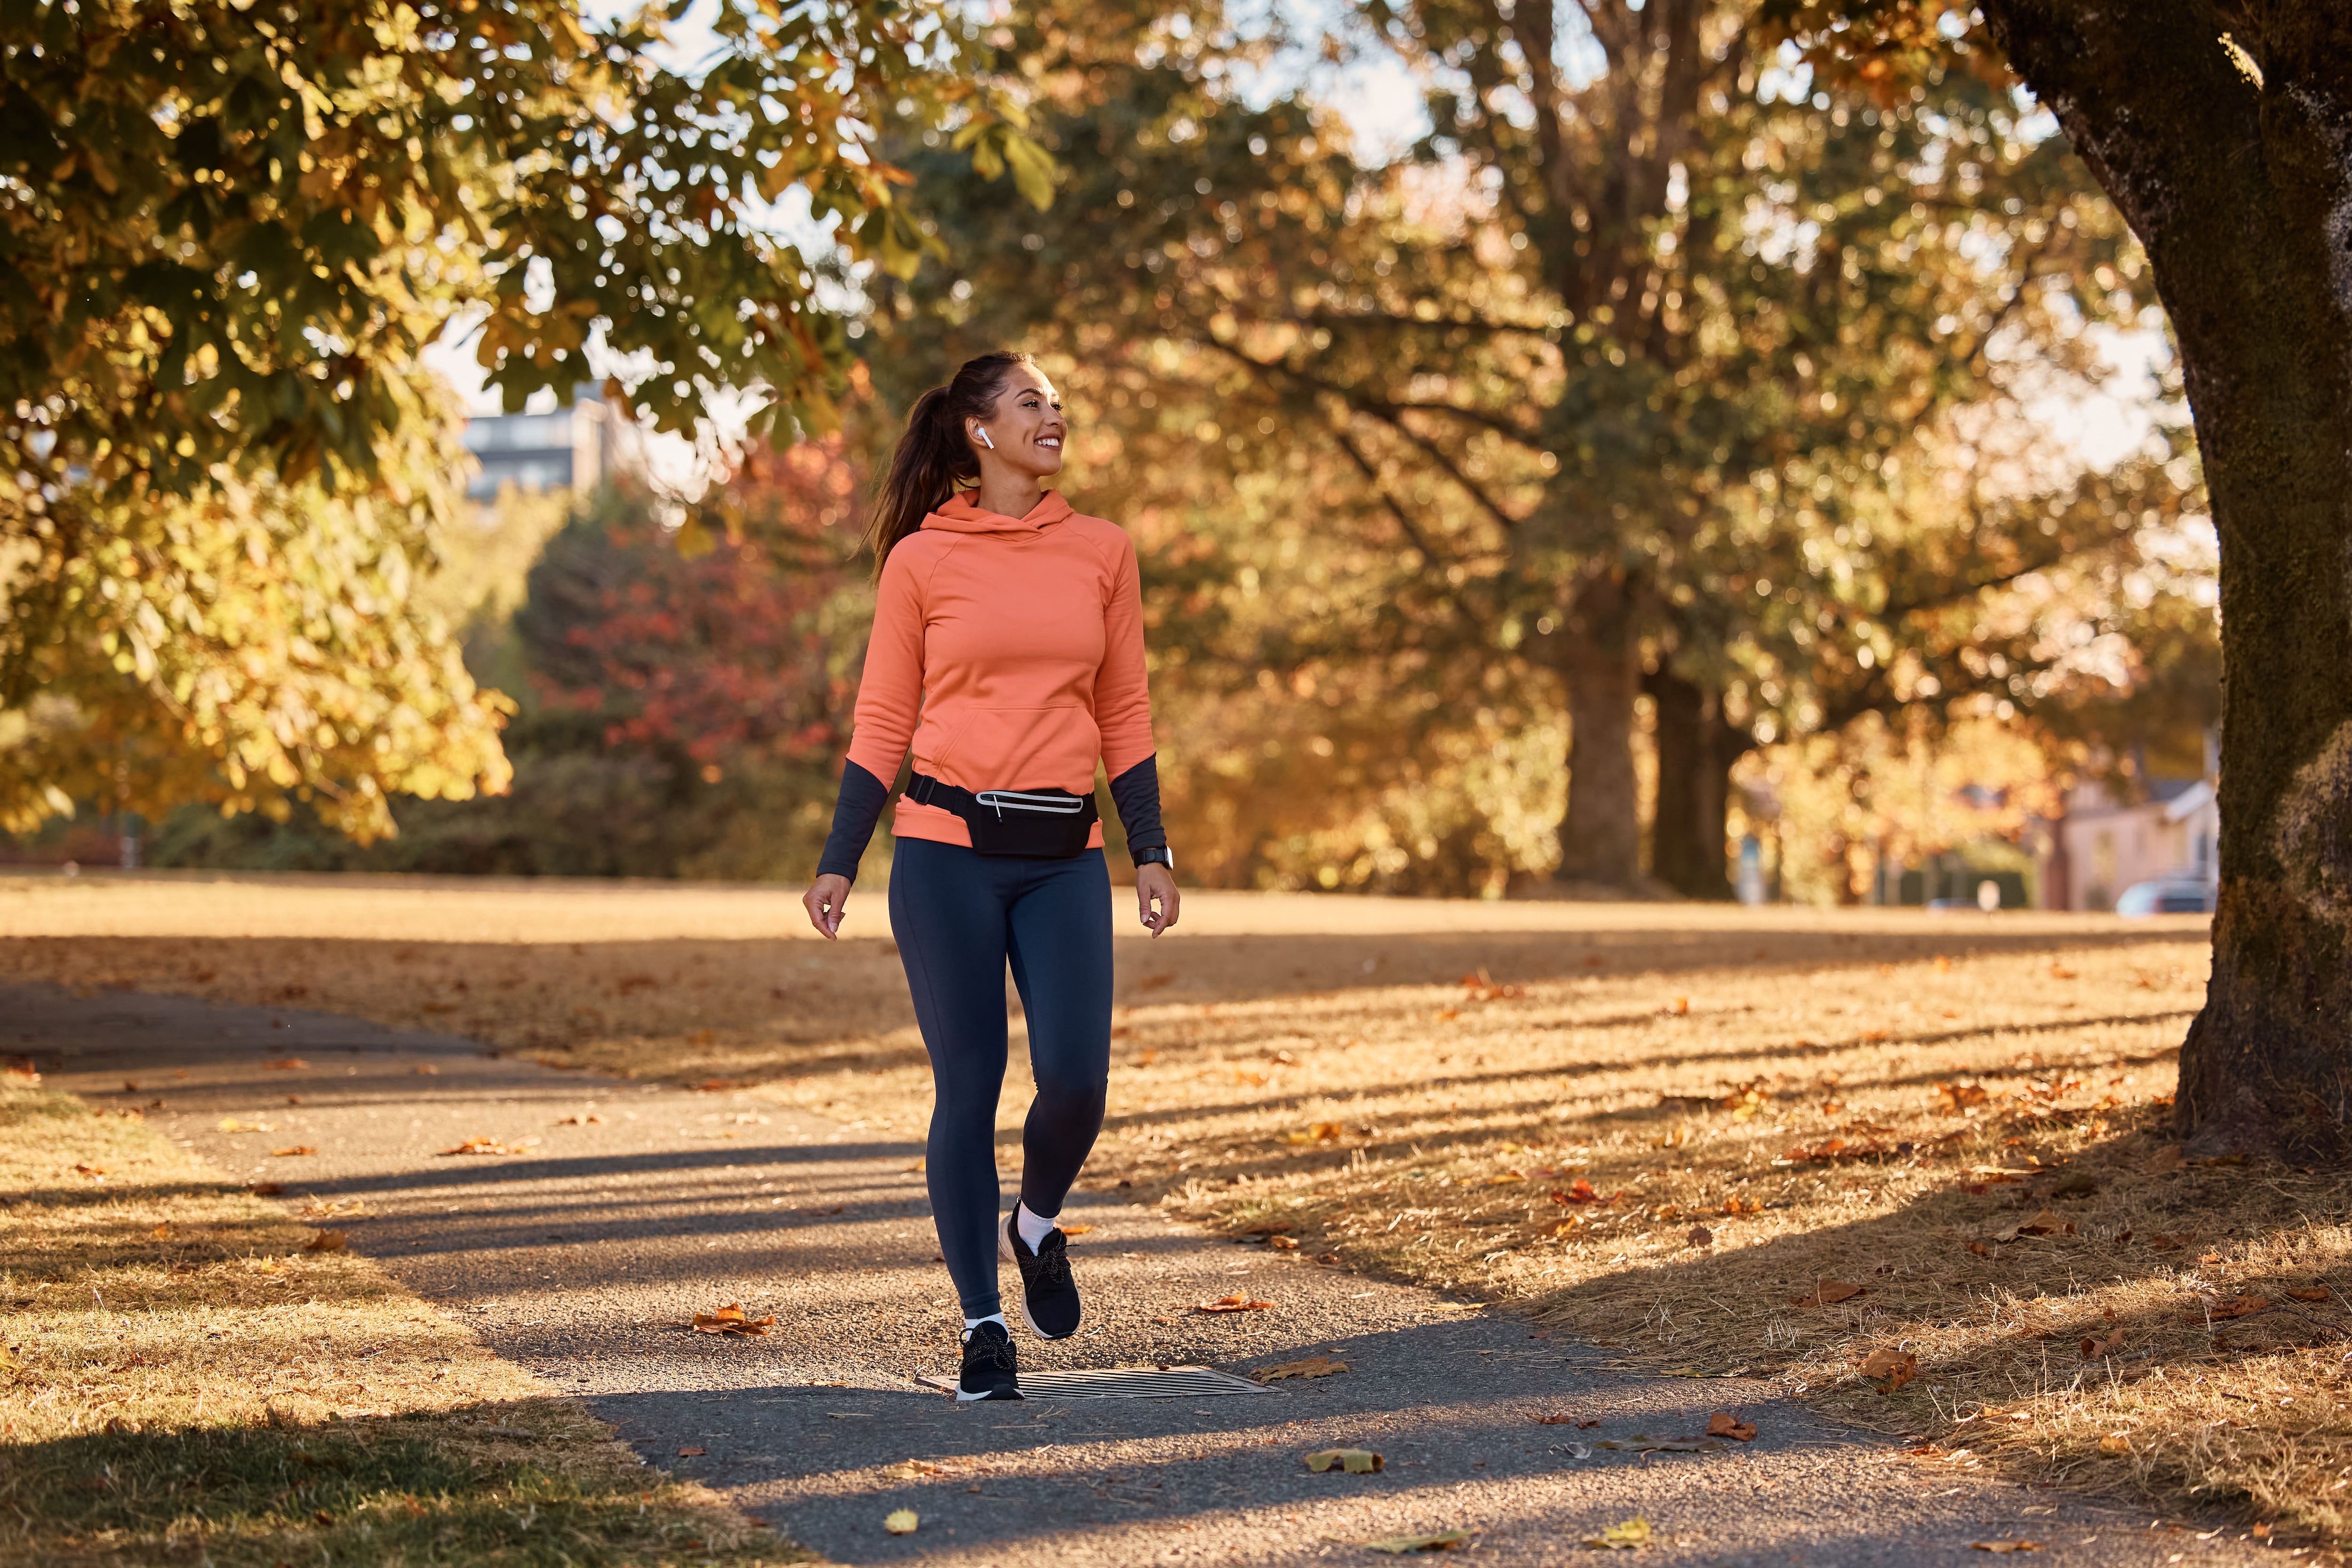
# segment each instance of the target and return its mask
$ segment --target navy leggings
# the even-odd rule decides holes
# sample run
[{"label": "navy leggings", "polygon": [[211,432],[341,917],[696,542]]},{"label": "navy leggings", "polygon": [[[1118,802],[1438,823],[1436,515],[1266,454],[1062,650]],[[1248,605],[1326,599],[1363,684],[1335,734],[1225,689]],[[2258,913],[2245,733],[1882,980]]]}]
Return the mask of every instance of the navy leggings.
[{"label": "navy leggings", "polygon": [[985,857],[964,846],[904,837],[896,842],[888,889],[889,914],[934,1075],[935,1100],[925,1166],[940,1248],[968,1319],[998,1313],[997,1230],[1001,1200],[995,1158],[995,1115],[1009,1051],[1003,978],[1008,963],[1027,1017],[1031,1062],[1036,1090],[1024,1123],[1021,1199],[1040,1217],[1056,1215],[1101,1127],[1106,1100],[1112,994],[1110,892],[1105,857],[1097,848],[1071,858]]}]

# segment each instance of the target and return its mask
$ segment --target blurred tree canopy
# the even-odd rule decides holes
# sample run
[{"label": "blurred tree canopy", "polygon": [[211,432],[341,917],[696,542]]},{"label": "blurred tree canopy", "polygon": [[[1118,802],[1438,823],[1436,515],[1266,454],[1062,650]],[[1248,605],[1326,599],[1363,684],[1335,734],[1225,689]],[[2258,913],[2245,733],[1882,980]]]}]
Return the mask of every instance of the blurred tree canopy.
[{"label": "blurred tree canopy", "polygon": [[682,5],[590,23],[572,0],[366,1],[323,8],[268,0],[31,0],[0,11],[0,743],[13,753],[0,788],[0,824],[21,830],[79,796],[136,808],[201,795],[230,811],[312,805],[338,828],[364,837],[388,828],[387,793],[459,796],[505,784],[498,698],[473,689],[439,624],[407,598],[448,518],[455,458],[437,431],[450,417],[418,355],[446,331],[477,331],[482,366],[509,405],[590,381],[593,342],[618,366],[606,395],[664,430],[692,425],[718,397],[753,393],[752,434],[789,437],[829,426],[846,355],[838,313],[817,295],[824,268],[781,236],[787,217],[833,223],[846,258],[904,272],[934,248],[897,199],[905,175],[874,154],[870,124],[907,117],[950,134],[964,157],[1049,200],[1050,161],[1021,133],[1019,111],[963,68],[963,37],[936,6],[887,0],[792,8],[742,0],[696,8],[719,47],[690,68],[666,62],[664,29]]},{"label": "blurred tree canopy", "polygon": [[1213,879],[1467,891],[1538,865],[1583,885],[1641,886],[1643,862],[1682,892],[1722,897],[1732,768],[1757,747],[1833,732],[1868,714],[1928,720],[2070,714],[2085,756],[2084,703],[2121,689],[2113,643],[2151,604],[2195,595],[2164,554],[2199,496],[2180,431],[2159,428],[2142,453],[2096,472],[2038,427],[2033,404],[2096,382],[2099,332],[2153,321],[2144,262],[2079,163],[1979,72],[1943,68],[1901,103],[1819,101],[1728,5],[1643,6],[1363,6],[1371,33],[1432,84],[1430,136],[1393,164],[1359,167],[1343,119],[1306,92],[1243,94],[1265,54],[1213,6],[1019,13],[992,37],[1066,172],[1052,212],[1018,211],[914,144],[904,156],[949,253],[903,282],[877,280],[876,376],[899,405],[967,353],[1006,342],[1054,352],[1079,411],[1076,483],[1143,537],[1172,734],[1171,806]]},{"label": "blurred tree canopy", "polygon": [[756,449],[706,503],[732,523],[733,538],[691,555],[679,550],[661,498],[629,484],[588,498],[549,533],[545,500],[509,493],[490,526],[464,525],[463,582],[426,581],[419,597],[461,605],[493,584],[466,641],[467,663],[511,681],[516,710],[504,736],[515,775],[503,796],[466,800],[393,800],[397,836],[358,845],[302,809],[287,826],[189,807],[169,816],[149,847],[156,865],[782,879],[806,874],[829,825],[832,784],[855,685],[854,652],[870,607],[870,585],[849,566],[862,514],[857,478],[836,435],[776,452]]}]

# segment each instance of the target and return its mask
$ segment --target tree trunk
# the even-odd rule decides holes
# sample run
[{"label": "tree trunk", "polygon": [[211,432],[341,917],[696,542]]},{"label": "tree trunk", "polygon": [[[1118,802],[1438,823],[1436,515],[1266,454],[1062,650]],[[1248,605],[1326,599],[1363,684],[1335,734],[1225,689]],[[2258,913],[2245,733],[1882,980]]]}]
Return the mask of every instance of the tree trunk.
[{"label": "tree trunk", "polygon": [[2352,1087],[2352,8],[2339,0],[2288,0],[2257,8],[2188,0],[2095,6],[2080,0],[1985,0],[1984,12],[2011,59],[2059,121],[2145,246],[2178,341],[2221,548],[2223,681],[2219,903],[2209,996],[2183,1047],[2176,1124],[2199,1150],[2345,1154]]},{"label": "tree trunk", "polygon": [[1634,700],[1642,679],[1633,592],[1622,574],[1602,573],[1587,579],[1568,607],[1559,645],[1559,665],[1570,717],[1568,804],[1559,834],[1562,851],[1557,879],[1631,890],[1640,884],[1638,792],[1632,744]]},{"label": "tree trunk", "polygon": [[1721,718],[1719,695],[1664,668],[1644,678],[1643,686],[1655,701],[1658,788],[1652,830],[1652,875],[1675,890],[1696,900],[1727,900],[1733,896],[1727,866],[1727,816],[1730,767],[1740,752],[1730,745],[1733,733]]}]

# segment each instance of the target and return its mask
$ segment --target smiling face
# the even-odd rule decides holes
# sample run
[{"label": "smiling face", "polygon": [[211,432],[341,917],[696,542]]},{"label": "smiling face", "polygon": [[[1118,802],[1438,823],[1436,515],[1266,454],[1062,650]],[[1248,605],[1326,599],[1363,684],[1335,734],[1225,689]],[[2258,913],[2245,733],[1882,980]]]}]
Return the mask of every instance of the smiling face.
[{"label": "smiling face", "polygon": [[[1024,364],[1012,367],[989,418],[966,420],[966,434],[984,472],[992,462],[1037,479],[1057,473],[1061,466],[1067,428],[1058,395],[1048,379],[1037,369]],[[986,429],[990,441],[982,442],[979,431]]]}]

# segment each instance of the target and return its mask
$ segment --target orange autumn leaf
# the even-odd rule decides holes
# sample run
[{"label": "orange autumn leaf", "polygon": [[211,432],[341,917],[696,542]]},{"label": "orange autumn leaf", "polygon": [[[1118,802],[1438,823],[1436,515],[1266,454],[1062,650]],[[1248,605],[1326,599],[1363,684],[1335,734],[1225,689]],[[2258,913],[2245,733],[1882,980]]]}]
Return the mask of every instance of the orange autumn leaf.
[{"label": "orange autumn leaf", "polygon": [[1752,1441],[1757,1434],[1757,1426],[1752,1423],[1742,1422],[1730,1413],[1716,1412],[1710,1415],[1706,1435],[1711,1437],[1728,1437],[1740,1442]]},{"label": "orange autumn leaf", "polygon": [[298,1070],[307,1068],[310,1065],[306,1059],[297,1057],[272,1060],[263,1064],[266,1068],[278,1070]]},{"label": "orange autumn leaf", "polygon": [[2272,1304],[2266,1298],[2252,1295],[2240,1295],[2215,1300],[2206,1305],[2205,1314],[2215,1319],[2235,1319],[2268,1310]]},{"label": "orange autumn leaf", "polygon": [[2323,1288],[2290,1288],[2284,1293],[2291,1300],[2307,1302],[2320,1302],[2329,1300],[2334,1293],[2327,1289]]},{"label": "orange autumn leaf", "polygon": [[1874,1352],[1860,1368],[1861,1374],[1883,1394],[1893,1394],[1916,1376],[1917,1362],[1916,1354],[1889,1348],[1882,1348]]},{"label": "orange autumn leaf", "polygon": [[1194,1310],[1204,1313],[1223,1313],[1271,1309],[1275,1305],[1270,1300],[1254,1300],[1244,1295],[1228,1295],[1211,1302],[1196,1303]]},{"label": "orange autumn leaf", "polygon": [[345,1249],[347,1243],[347,1233],[338,1229],[328,1229],[316,1232],[301,1249],[306,1252],[320,1253],[340,1252]]},{"label": "orange autumn leaf", "polygon": [[1251,1374],[1261,1384],[1293,1378],[1306,1380],[1318,1379],[1350,1370],[1349,1363],[1324,1354],[1256,1370]]},{"label": "orange autumn leaf", "polygon": [[750,1317],[739,1303],[728,1303],[709,1312],[696,1312],[690,1324],[696,1331],[712,1334],[765,1336],[777,1321],[772,1313],[756,1320]]},{"label": "orange autumn leaf", "polygon": [[1818,1280],[1814,1291],[1809,1294],[1791,1298],[1791,1304],[1802,1307],[1827,1307],[1865,1293],[1865,1288],[1849,1282],[1822,1279]]},{"label": "orange autumn leaf", "polygon": [[272,1157],[292,1157],[315,1155],[318,1152],[314,1145],[298,1144],[271,1150]]}]

